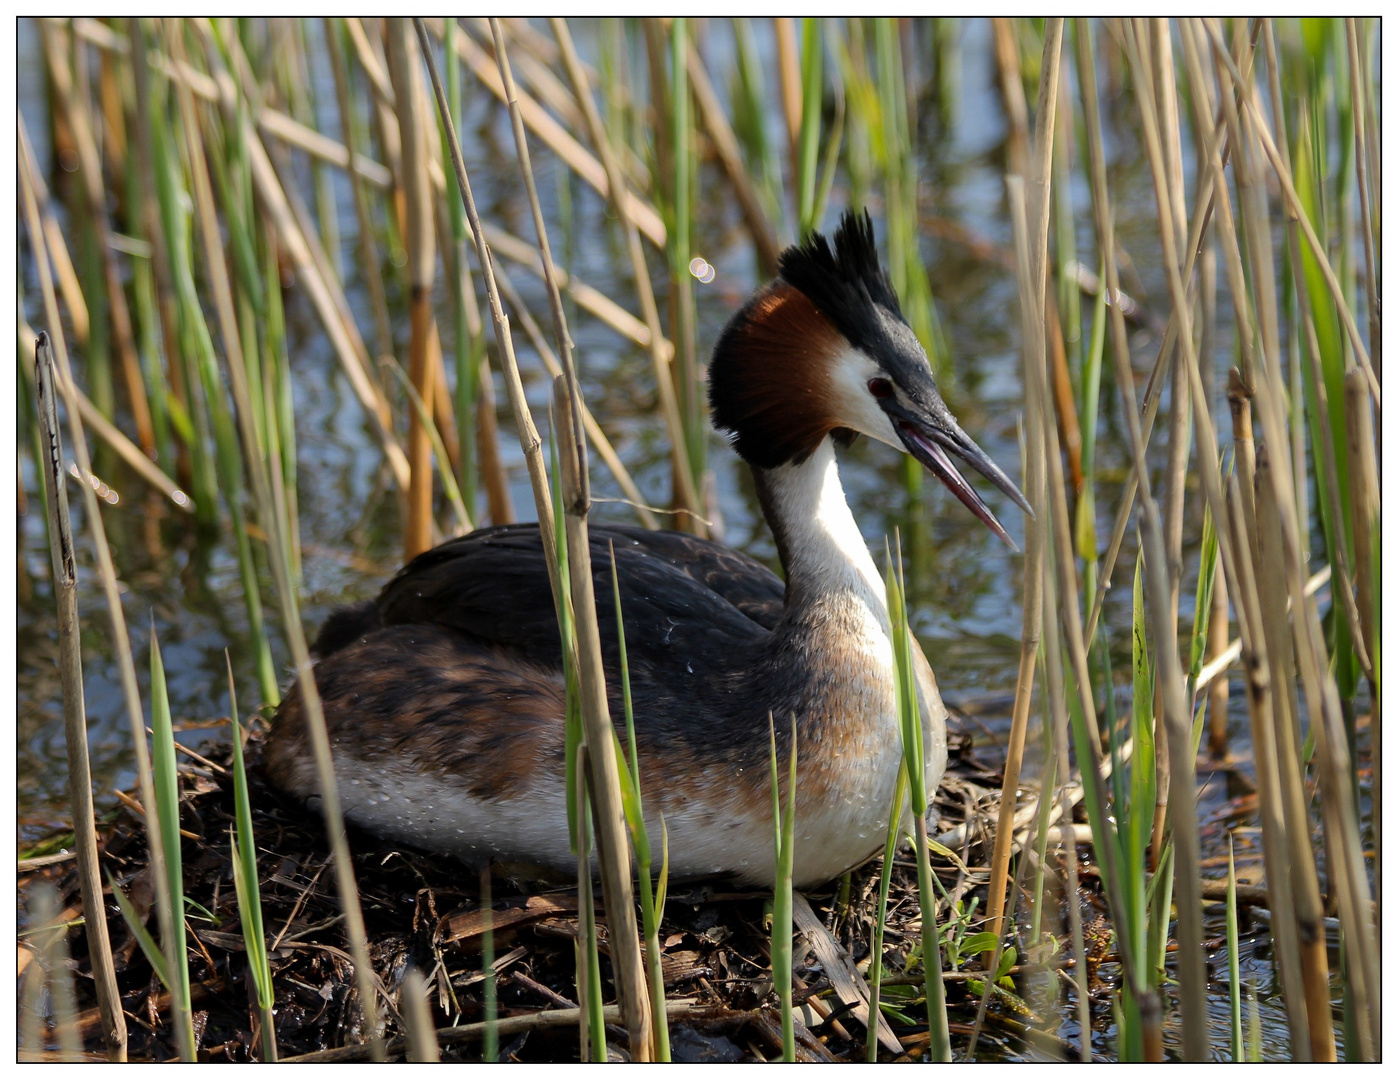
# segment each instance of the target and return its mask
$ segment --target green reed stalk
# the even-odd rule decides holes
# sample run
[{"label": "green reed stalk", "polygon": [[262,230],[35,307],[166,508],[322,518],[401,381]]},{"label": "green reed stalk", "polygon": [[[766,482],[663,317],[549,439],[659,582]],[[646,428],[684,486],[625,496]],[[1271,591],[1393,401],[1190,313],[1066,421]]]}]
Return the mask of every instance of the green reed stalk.
[{"label": "green reed stalk", "polygon": [[236,895],[249,972],[254,982],[261,1019],[261,1042],[264,1062],[275,1062],[278,1056],[274,1012],[275,999],[264,930],[257,859],[256,839],[254,834],[243,749],[243,734],[239,716],[231,659],[224,649],[229,681],[233,780],[235,799],[235,829],[230,835],[231,857]]},{"label": "green reed stalk", "polygon": [[1228,884],[1226,904],[1226,932],[1229,968],[1230,1010],[1230,1046],[1233,1059],[1236,1063],[1244,1060],[1241,1012],[1239,947],[1239,936],[1233,838],[1230,832],[1228,848]]},{"label": "green reed stalk", "polygon": [[266,367],[262,377],[264,391],[269,399],[265,407],[269,420],[268,470],[272,495],[286,523],[283,540],[288,567],[293,583],[299,585],[302,580],[302,562],[299,517],[295,409],[278,268],[271,230],[264,236],[266,251],[264,271],[268,298],[263,357]]},{"label": "green reed stalk", "polygon": [[485,919],[482,941],[482,960],[485,1027],[483,1041],[483,1061],[490,1063],[497,1061],[499,1056],[497,995],[497,977],[494,970],[493,909],[491,868],[488,861],[480,873],[481,904]]},{"label": "green reed stalk", "polygon": [[[213,343],[195,284],[190,246],[176,241],[172,260],[188,331],[194,345],[192,352],[213,422],[216,469],[235,540],[242,589],[249,622],[249,645],[254,655],[263,701],[276,705],[280,700],[279,682],[265,629],[258,576],[242,507],[243,476],[248,464],[244,461],[233,418],[219,373]],[[214,213],[208,177],[203,171],[206,158],[202,144],[200,123],[188,88],[181,83],[179,96],[183,132],[191,162],[198,156],[193,194],[198,213],[212,217]],[[228,365],[250,369],[239,342],[230,340],[225,326],[225,357]],[[175,56],[182,56],[181,29],[169,33]],[[239,215],[226,216],[233,233],[238,233]],[[222,248],[206,251],[207,258],[222,258]],[[249,418],[255,429],[257,412],[255,405]],[[251,244],[243,229],[244,245]],[[229,311],[227,318],[236,320],[236,315]]]},{"label": "green reed stalk", "polygon": [[[153,257],[131,259],[131,281],[136,343],[150,407],[155,456],[168,469],[173,456],[172,436],[168,400],[169,390],[162,366],[159,342],[160,326],[157,305]],[[126,163],[127,230],[134,239],[154,243],[145,226],[144,209],[146,205],[142,167],[137,153],[128,153]]]},{"label": "green reed stalk", "polygon": [[675,336],[680,361],[679,384],[686,442],[692,474],[702,482],[707,465],[708,421],[706,396],[696,354],[693,276],[689,271],[692,222],[695,206],[693,180],[697,162],[692,150],[693,133],[686,59],[689,47],[686,19],[675,18],[671,28],[671,154],[673,165],[673,207],[667,238],[670,255],[671,283],[676,295],[677,329]]},{"label": "green reed stalk", "polygon": [[801,68],[801,92],[802,106],[798,145],[799,174],[795,178],[799,234],[803,236],[819,225],[816,206],[817,174],[823,90],[823,45],[819,18],[807,16],[802,23]]},{"label": "green reed stalk", "polygon": [[921,934],[924,986],[929,1027],[929,1053],[932,1060],[946,1062],[952,1060],[941,963],[940,938],[936,920],[936,895],[932,881],[926,819],[929,801],[926,779],[923,725],[906,612],[906,595],[902,572],[901,542],[895,529],[895,555],[886,554],[885,580],[894,658],[895,695],[898,706],[900,734],[907,773],[914,829],[922,923]]},{"label": "green reed stalk", "polygon": [[907,765],[905,761],[900,763],[889,819],[875,911],[875,919],[870,947],[870,961],[868,971],[870,995],[866,1043],[867,1062],[877,1062],[878,1036],[882,974],[883,943],[887,916],[887,906],[895,851],[898,843],[902,816],[907,799],[908,783]]},{"label": "green reed stalk", "polygon": [[[557,599],[565,684],[565,790],[571,846],[578,859],[579,931],[575,946],[575,981],[580,1009],[580,1060],[587,1060],[591,1051],[593,1061],[606,1061],[606,1039],[602,1013],[603,1008],[591,868],[592,822],[587,790],[586,751],[576,660],[577,642],[564,521],[561,484],[551,487],[555,570],[558,587]],[[559,476],[558,419],[556,410],[549,431],[550,475]]]},{"label": "green reed stalk", "polygon": [[189,1046],[194,1047],[184,914],[185,906],[182,878],[182,848],[180,826],[178,776],[174,736],[162,657],[152,616],[150,666],[152,721],[152,761],[157,815],[161,823],[165,868],[173,916],[175,966],[170,978],[173,1024],[183,1029]]},{"label": "green reed stalk", "polygon": [[795,1062],[794,1018],[792,1009],[793,913],[794,820],[797,778],[797,745],[796,722],[793,714],[788,775],[787,803],[784,811],[781,804],[778,758],[774,719],[769,713],[770,759],[774,837],[775,872],[770,949],[774,987],[780,999],[783,1062]]},{"label": "green reed stalk", "polygon": [[457,519],[458,535],[464,535],[473,530],[471,518],[451,467],[451,461],[429,407],[423,400],[408,374],[393,357],[385,357],[384,365],[398,381],[413,409],[418,422],[427,435],[443,485],[443,489]]},{"label": "green reed stalk", "polygon": [[143,120],[149,124],[155,187],[165,245],[165,257],[170,270],[176,314],[175,331],[178,341],[177,361],[181,370],[179,377],[187,398],[182,406],[172,398],[172,420],[191,454],[191,493],[195,501],[197,520],[205,527],[215,527],[218,517],[218,484],[214,459],[210,452],[211,435],[207,410],[199,390],[198,379],[191,367],[193,313],[185,285],[185,272],[188,266],[188,242],[181,199],[184,194],[179,182],[180,162],[164,104],[164,84],[158,83],[161,90]]},{"label": "green reed stalk", "polygon": [[734,18],[733,25],[736,59],[734,82],[731,93],[734,130],[743,147],[749,173],[753,176],[768,220],[780,225],[785,218],[783,201],[780,195],[780,169],[776,147],[767,130],[768,97],[763,67],[750,21],[745,18]]},{"label": "green reed stalk", "polygon": [[[660,958],[659,926],[662,919],[668,878],[668,842],[662,840],[662,865],[658,884],[651,881],[652,854],[644,818],[640,774],[624,625],[614,547],[609,540],[613,595],[618,637],[621,681],[629,760],[618,751],[621,766],[623,806],[636,860],[643,929],[646,945],[646,967],[652,1007],[652,1023],[656,1049],[656,1061],[667,1062],[671,1060],[663,974]],[[662,814],[661,823],[663,838],[665,827]]]}]

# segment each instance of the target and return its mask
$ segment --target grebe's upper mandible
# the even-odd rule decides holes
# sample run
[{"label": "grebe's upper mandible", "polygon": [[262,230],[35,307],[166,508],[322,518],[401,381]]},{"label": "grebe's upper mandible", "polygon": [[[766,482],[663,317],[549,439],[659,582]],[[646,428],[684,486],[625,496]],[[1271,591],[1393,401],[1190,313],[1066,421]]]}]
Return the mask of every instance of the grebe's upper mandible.
[{"label": "grebe's upper mandible", "polygon": [[[913,455],[1007,543],[1004,528],[952,462],[959,457],[1028,511],[1021,492],[957,424],[938,392],[926,355],[909,328],[877,255],[868,215],[845,214],[832,246],[818,233],[781,254],[778,279],[758,290],[729,321],[714,350],[708,381],[713,421],[749,464],[787,581],[735,550],[685,534],[593,525],[592,556],[612,715],[621,724],[619,669],[608,544],[615,547],[647,825],[657,845],[664,815],[672,875],[724,874],[745,882],[770,884],[773,878],[768,716],[774,716],[783,761],[794,715],[799,762],[794,882],[815,885],[846,871],[882,845],[901,754],[884,584],[845,500],[834,451],[861,433]],[[571,873],[564,776],[564,690],[559,635],[537,525],[485,528],[427,551],[402,569],[373,602],[333,613],[315,642],[316,668],[344,811],[351,821],[388,839],[459,856]],[[268,773],[288,793],[311,799],[319,789],[298,693],[285,697],[267,747]],[[914,648],[930,789],[946,768],[945,709],[926,658]]]}]

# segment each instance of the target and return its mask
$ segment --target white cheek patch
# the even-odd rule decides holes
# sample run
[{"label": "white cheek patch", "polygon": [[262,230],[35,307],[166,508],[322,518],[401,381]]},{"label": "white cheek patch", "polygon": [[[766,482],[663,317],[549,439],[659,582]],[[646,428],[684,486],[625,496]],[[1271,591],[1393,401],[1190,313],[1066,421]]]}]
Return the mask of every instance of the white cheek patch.
[{"label": "white cheek patch", "polygon": [[892,423],[868,388],[869,381],[876,377],[886,377],[875,361],[862,351],[846,346],[835,358],[831,366],[832,398],[835,413],[841,426],[848,427],[901,451],[907,452],[896,434]]}]

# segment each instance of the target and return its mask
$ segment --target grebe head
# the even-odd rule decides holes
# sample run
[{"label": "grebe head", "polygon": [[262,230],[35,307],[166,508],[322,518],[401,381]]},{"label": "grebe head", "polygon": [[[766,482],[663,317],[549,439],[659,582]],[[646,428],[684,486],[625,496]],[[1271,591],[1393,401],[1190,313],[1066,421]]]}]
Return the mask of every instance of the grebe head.
[{"label": "grebe head", "polygon": [[1018,488],[960,427],[939,394],[927,356],[904,318],[887,273],[880,266],[869,215],[846,211],[836,233],[833,253],[824,235],[815,232],[780,255],[777,280],[759,290],[729,322],[715,347],[709,374],[709,397],[715,428],[731,433],[735,450],[752,465],[765,469],[806,460],[828,434],[848,442],[859,432],[913,455],[1006,543],[1015,546],[996,517],[947,456],[950,452],[987,478],[1027,513],[1033,512]]}]

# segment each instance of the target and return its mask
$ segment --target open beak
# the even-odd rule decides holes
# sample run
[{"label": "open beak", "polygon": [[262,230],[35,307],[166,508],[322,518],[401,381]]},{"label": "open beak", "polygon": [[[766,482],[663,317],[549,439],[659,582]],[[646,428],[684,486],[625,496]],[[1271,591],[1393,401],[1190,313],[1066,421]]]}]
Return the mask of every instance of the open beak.
[{"label": "open beak", "polygon": [[919,422],[900,407],[886,409],[904,445],[910,454],[939,479],[982,522],[1015,551],[1019,549],[982,498],[961,474],[948,455],[952,453],[993,483],[1032,518],[1034,514],[1027,500],[1017,487],[995,463],[955,422],[949,413],[934,423]]}]

